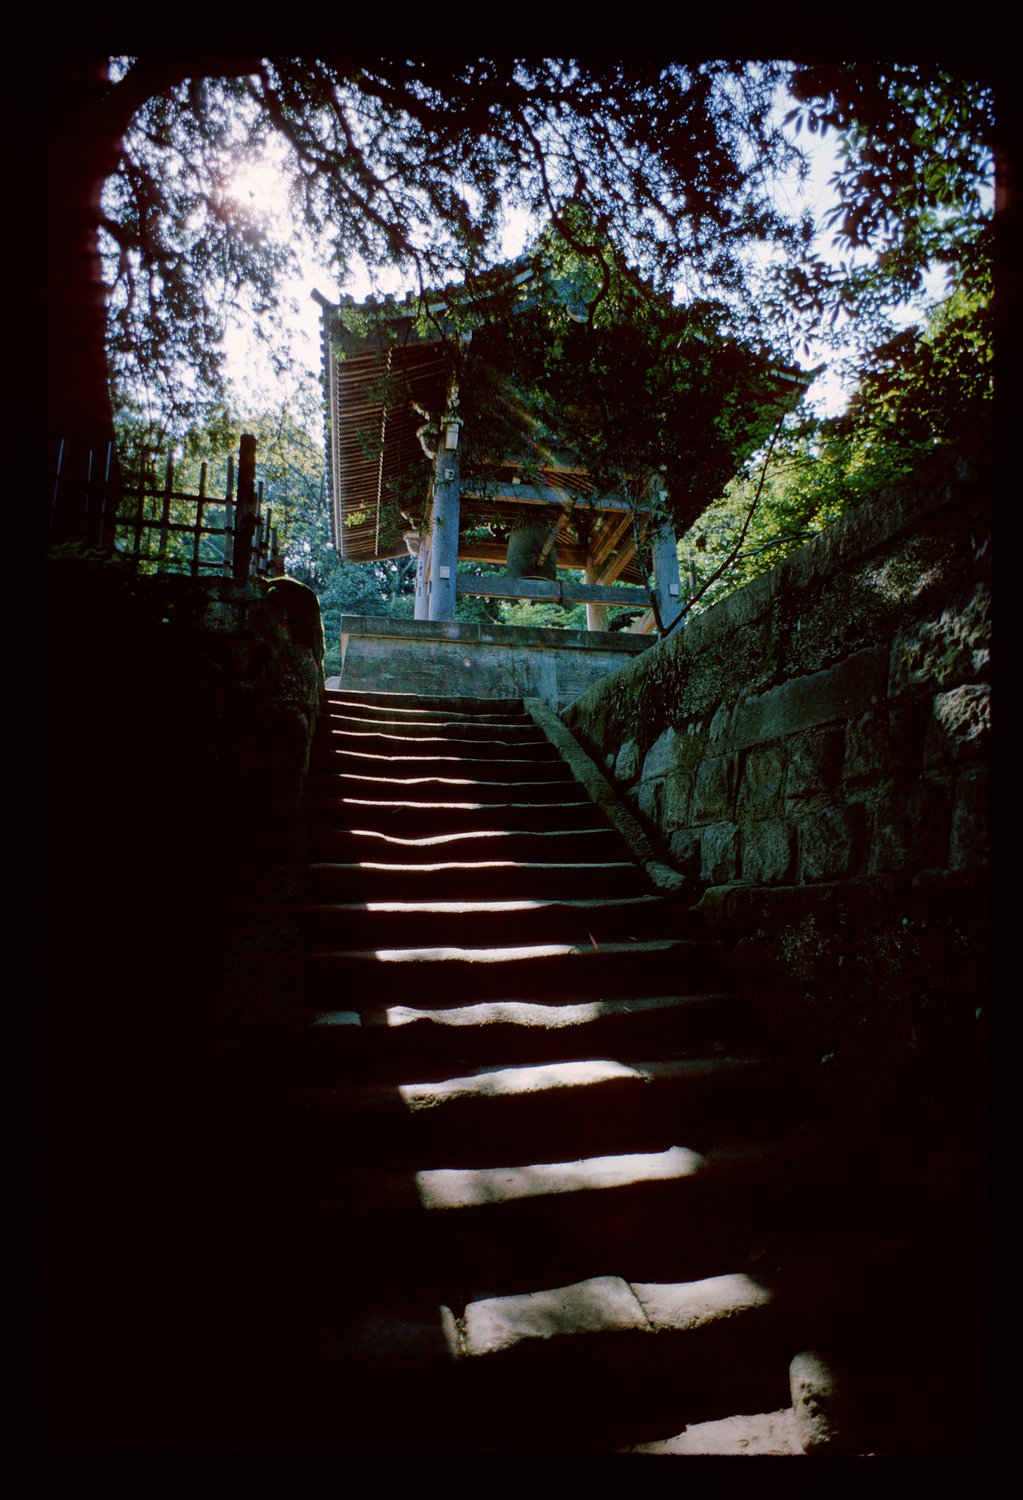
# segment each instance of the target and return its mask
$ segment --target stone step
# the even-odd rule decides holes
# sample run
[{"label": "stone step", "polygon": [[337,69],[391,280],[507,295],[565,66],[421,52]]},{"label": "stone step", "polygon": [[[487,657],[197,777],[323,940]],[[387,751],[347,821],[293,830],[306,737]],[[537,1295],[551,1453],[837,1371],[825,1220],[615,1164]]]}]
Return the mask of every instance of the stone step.
[{"label": "stone step", "polygon": [[300,868],[310,890],[329,890],[332,896],[347,899],[377,900],[467,899],[473,893],[483,900],[533,896],[539,899],[553,897],[568,890],[579,896],[613,896],[649,893],[649,883],[633,861],[621,860],[573,863],[505,860],[442,860],[427,863],[377,860],[352,863],[321,861]]},{"label": "stone step", "polygon": [[407,733],[402,730],[389,732],[348,728],[333,723],[323,732],[319,753],[331,757],[343,751],[388,756],[414,756],[478,761],[531,759],[551,762],[557,759],[557,752],[540,732],[515,735],[497,730],[490,734],[472,733],[467,729],[460,733]]},{"label": "stone step", "polygon": [[318,827],[314,823],[308,830],[310,853],[314,859],[345,863],[382,860],[434,863],[445,860],[507,860],[585,862],[619,859],[624,851],[620,834],[606,826],[581,828],[509,829],[493,826],[467,831],[451,831],[418,836],[404,836],[360,825],[343,830]]},{"label": "stone step", "polygon": [[375,768],[358,771],[312,770],[307,785],[308,794],[313,803],[326,796],[351,797],[382,803],[405,802],[427,806],[465,802],[498,806],[544,803],[561,804],[580,795],[579,784],[554,768],[547,778],[529,778],[528,784],[490,774],[485,778],[457,772],[445,774],[417,774],[408,771],[392,774],[378,764]]},{"label": "stone step", "polygon": [[402,1005],[378,1009],[321,1011],[306,1028],[280,1043],[306,1072],[309,1081],[341,1081],[357,1069],[367,1078],[377,1077],[382,1070],[401,1068],[407,1078],[409,1065],[418,1065],[424,1077],[447,1077],[467,1067],[542,1061],[556,1055],[563,1061],[604,1056],[628,1059],[642,1056],[719,1055],[757,1038],[758,1030],[751,1001],[733,992],[587,1001],[569,1004],[528,1001],[488,1001],[444,1010]]},{"label": "stone step", "polygon": [[312,945],[323,946],[329,940],[343,946],[347,935],[363,944],[400,942],[404,946],[426,944],[479,946],[536,943],[557,939],[574,944],[659,936],[668,929],[679,936],[692,919],[686,909],[662,897],[650,894],[613,899],[542,900],[538,899],[401,902],[299,903],[280,910],[285,920],[302,923]]},{"label": "stone step", "polygon": [[336,742],[335,736],[348,736],[406,740],[416,742],[437,740],[464,743],[500,743],[518,746],[524,743],[542,745],[549,743],[544,735],[528,717],[521,722],[513,720],[484,722],[477,718],[449,719],[438,717],[389,717],[363,712],[332,709],[321,722],[320,732],[328,745]]},{"label": "stone step", "polygon": [[553,943],[492,947],[439,947],[315,950],[306,955],[314,993],[329,994],[333,986],[344,984],[346,994],[360,996],[360,1005],[421,1004],[434,1008],[487,999],[554,998],[568,1001],[596,999],[609,992],[617,996],[674,990],[683,993],[695,993],[721,982],[723,951],[719,944],[682,939],[654,939],[645,941],[574,944]]},{"label": "stone step", "polygon": [[780,1408],[789,1403],[789,1362],[805,1321],[805,1305],[739,1270],[686,1283],[631,1282],[610,1273],[512,1296],[475,1300],[459,1311],[446,1305],[395,1321],[403,1336],[387,1347],[380,1342],[380,1318],[354,1321],[332,1351],[332,1373],[339,1383],[361,1369],[366,1383],[357,1388],[370,1420],[385,1389],[394,1397],[413,1385],[420,1390],[416,1445],[471,1452],[597,1453],[678,1431],[680,1424],[711,1420],[725,1412]]},{"label": "stone step", "polygon": [[321,1352],[323,1381],[311,1379],[327,1445],[429,1452],[599,1453],[665,1441],[692,1427],[743,1412],[777,1413],[789,1405],[788,1361],[809,1342],[808,1293],[799,1293],[798,1244],[809,1214],[845,1200],[801,1122],[807,1099],[799,1072],[748,1051],[750,1003],[728,992],[723,947],[686,939],[687,906],[653,895],[647,879],[517,700],[504,701],[332,692],[309,779],[306,824],[314,860],[300,872],[303,897],[277,914],[308,937],[304,979],[314,1021],[275,1045],[295,1098],[290,1184],[310,1295],[310,1338]]},{"label": "stone step", "polygon": [[417,1168],[448,1166],[461,1170],[569,1159],[660,1149],[677,1142],[682,1131],[686,1144],[703,1150],[754,1131],[791,1124],[801,1104],[793,1070],[760,1058],[717,1056],[638,1062],[591,1058],[479,1069],[465,1075],[412,1082],[361,1083],[309,1089],[308,1098],[326,1164],[396,1164]]},{"label": "stone step", "polygon": [[456,778],[468,782],[503,780],[519,786],[535,781],[559,781],[563,784],[575,785],[571,771],[559,757],[535,750],[517,755],[506,747],[496,747],[493,755],[487,755],[478,747],[473,747],[473,753],[415,751],[411,742],[403,742],[403,747],[392,751],[331,747],[317,762],[317,772],[334,772],[369,775],[390,775],[403,778],[426,777]]},{"label": "stone step", "polygon": [[528,719],[522,700],[513,698],[482,698],[463,695],[427,695],[362,691],[329,690],[324,694],[327,710],[349,711],[355,709],[387,712],[393,714],[420,717],[437,714],[470,719],[475,722],[484,722],[494,719],[515,719],[521,721]]},{"label": "stone step", "polygon": [[561,828],[569,830],[607,825],[593,803],[582,795],[578,800],[504,802],[498,803],[468,800],[420,800],[342,795],[329,799],[307,800],[304,810],[307,826],[318,828],[364,827],[405,837],[420,837],[456,831],[468,832],[495,827],[507,829]]}]

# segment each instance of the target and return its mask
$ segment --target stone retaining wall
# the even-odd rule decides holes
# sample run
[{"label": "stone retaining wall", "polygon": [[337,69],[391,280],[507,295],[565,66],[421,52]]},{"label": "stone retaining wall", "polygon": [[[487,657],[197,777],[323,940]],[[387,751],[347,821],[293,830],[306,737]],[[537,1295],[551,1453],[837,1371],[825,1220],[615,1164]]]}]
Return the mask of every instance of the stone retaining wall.
[{"label": "stone retaining wall", "polygon": [[626,660],[632,660],[650,647],[651,639],[626,632],[601,632],[434,621],[402,621],[379,617],[343,616],[341,623],[342,662],[341,687],[346,690],[541,699],[553,708],[563,707]]},{"label": "stone retaining wall", "polygon": [[[941,454],[918,477],[852,513],[769,573],[661,641],[643,659],[611,675],[563,711],[564,720],[616,782],[689,879],[709,924],[724,930],[750,965],[820,995],[821,967],[870,964],[888,914],[896,927],[886,971],[900,972],[899,952],[939,911],[962,929],[960,948],[977,942],[978,900],[989,862],[990,616],[990,515],[983,465]],[[948,961],[948,929],[935,949],[936,963]]]}]

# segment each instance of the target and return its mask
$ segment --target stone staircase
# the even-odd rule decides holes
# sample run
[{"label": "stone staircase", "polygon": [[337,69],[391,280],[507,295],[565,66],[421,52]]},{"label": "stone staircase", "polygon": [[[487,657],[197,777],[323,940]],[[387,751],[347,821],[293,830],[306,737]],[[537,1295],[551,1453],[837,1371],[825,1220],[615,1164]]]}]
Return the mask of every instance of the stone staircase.
[{"label": "stone staircase", "polygon": [[842,1347],[877,1287],[864,1268],[897,1255],[863,1212],[864,1162],[820,1128],[821,1103],[794,1065],[773,1057],[750,1004],[729,986],[722,951],[701,937],[679,895],[656,890],[521,701],[331,693],[307,793],[308,863],[299,870],[286,918],[303,937],[308,1023],[293,1040],[286,1200],[293,1288],[287,1348],[303,1445],[356,1451],[786,1453],[841,1446],[841,1411],[824,1351]]}]

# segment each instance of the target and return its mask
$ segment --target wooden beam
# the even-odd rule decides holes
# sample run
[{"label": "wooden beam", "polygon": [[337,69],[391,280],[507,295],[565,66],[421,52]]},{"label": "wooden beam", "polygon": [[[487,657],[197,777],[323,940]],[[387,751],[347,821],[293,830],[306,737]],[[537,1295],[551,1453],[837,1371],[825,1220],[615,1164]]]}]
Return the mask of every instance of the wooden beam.
[{"label": "wooden beam", "polygon": [[459,575],[457,582],[457,594],[478,597],[517,598],[564,603],[586,602],[635,607],[648,606],[648,595],[644,589],[620,586],[615,587],[583,584],[574,584],[543,580],[511,580],[496,576],[489,579],[473,579]]},{"label": "wooden beam", "polygon": [[605,519],[594,539],[591,553],[594,566],[600,568],[607,559],[629,527],[632,518],[630,509]]},{"label": "wooden beam", "polygon": [[620,496],[588,496],[582,493],[550,486],[536,486],[498,481],[489,486],[487,495],[481,494],[478,488],[473,488],[473,480],[466,480],[463,499],[485,505],[488,501],[546,505],[560,508],[564,506],[567,496],[575,494],[577,504],[582,508],[604,511],[624,511],[631,514],[628,502]]},{"label": "wooden beam", "polygon": [[630,539],[606,564],[599,572],[596,581],[602,584],[608,584],[613,582],[630,566],[636,555],[636,546],[634,541]]}]

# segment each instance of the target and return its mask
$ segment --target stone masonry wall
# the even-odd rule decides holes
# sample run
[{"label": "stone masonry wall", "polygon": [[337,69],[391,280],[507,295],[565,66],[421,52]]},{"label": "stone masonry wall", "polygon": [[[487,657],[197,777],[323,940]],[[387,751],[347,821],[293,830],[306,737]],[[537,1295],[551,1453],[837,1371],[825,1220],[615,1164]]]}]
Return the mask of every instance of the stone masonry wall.
[{"label": "stone masonry wall", "polygon": [[[990,515],[983,464],[940,454],[915,478],[849,515],[785,561],[583,695],[562,715],[690,878],[708,924],[725,932],[747,965],[819,1005],[823,994],[835,998],[854,970],[871,990],[907,988],[922,977],[909,949],[933,950],[934,963],[958,970],[976,963],[983,917],[978,906],[989,860],[990,622]],[[923,988],[941,983],[929,971]]]}]

